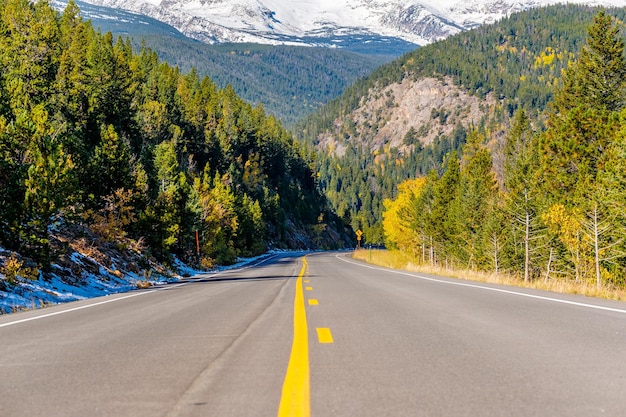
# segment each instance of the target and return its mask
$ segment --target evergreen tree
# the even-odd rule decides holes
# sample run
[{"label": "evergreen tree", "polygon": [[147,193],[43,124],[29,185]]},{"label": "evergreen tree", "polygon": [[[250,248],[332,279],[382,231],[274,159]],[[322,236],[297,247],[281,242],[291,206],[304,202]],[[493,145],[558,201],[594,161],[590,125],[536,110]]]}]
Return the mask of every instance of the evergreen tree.
[{"label": "evergreen tree", "polygon": [[460,179],[460,164],[456,152],[452,152],[448,157],[446,163],[445,171],[439,180],[435,184],[433,192],[432,215],[430,219],[432,223],[432,236],[437,247],[433,259],[437,260],[441,255],[446,256],[454,256],[456,248],[451,248],[458,236],[457,224],[452,213],[452,204],[458,196]]},{"label": "evergreen tree", "polygon": [[536,147],[536,137],[531,127],[529,119],[524,110],[520,110],[515,115],[514,122],[507,136],[505,151],[505,179],[504,183],[506,194],[504,209],[507,220],[508,253],[509,267],[518,271],[523,271],[524,282],[528,282],[531,277],[531,269],[533,265],[532,255],[536,253],[536,247],[539,246],[538,239],[538,234],[541,227],[539,223],[540,203],[540,196],[537,187],[539,168]]},{"label": "evergreen tree", "polygon": [[626,127],[626,112],[621,111],[621,128],[614,141],[603,155],[595,185],[592,189],[594,194],[589,198],[594,203],[586,210],[587,220],[584,225],[593,246],[596,284],[598,288],[606,282],[621,286],[625,284],[624,276],[626,276]]},{"label": "evergreen tree", "polygon": [[110,195],[113,191],[121,188],[128,189],[133,189],[133,183],[130,151],[128,145],[118,134],[112,125],[107,126],[102,126],[100,137],[100,142],[95,149],[89,165],[90,171],[88,186],[93,193],[95,197],[100,197]]},{"label": "evergreen tree", "polygon": [[617,121],[614,113],[622,107],[626,96],[626,61],[624,61],[624,45],[617,28],[612,22],[612,18],[600,11],[588,31],[588,41],[578,60],[570,65],[563,75],[562,84],[556,91],[554,105],[549,120],[549,128],[543,136],[541,146],[541,165],[546,174],[546,186],[548,192],[559,191],[564,196],[570,196],[575,192],[576,184],[588,182],[584,175],[594,177],[598,168],[598,162],[614,137]]},{"label": "evergreen tree", "polygon": [[452,203],[449,215],[456,224],[455,228],[457,232],[455,250],[457,258],[471,268],[485,269],[489,264],[490,253],[487,248],[490,241],[490,221],[495,218],[495,204],[498,194],[498,187],[489,150],[482,145],[483,137],[476,132],[472,132],[464,148],[463,165],[461,172],[457,200]]},{"label": "evergreen tree", "polygon": [[587,44],[582,50],[577,60],[569,65],[562,78],[562,87],[556,91],[554,104],[556,111],[562,113],[569,109],[575,108],[583,102],[587,106],[594,109],[604,109],[610,111],[618,111],[625,106],[626,89],[626,61],[624,61],[624,42],[621,36],[620,31],[613,18],[604,11],[600,11],[594,19],[594,23],[588,29]]},{"label": "evergreen tree", "polygon": [[29,162],[27,175],[24,180],[25,190],[24,198],[26,214],[25,222],[26,226],[23,232],[24,249],[32,256],[45,262],[49,261],[48,228],[51,224],[55,215],[59,214],[75,201],[76,179],[74,162],[62,146],[62,142],[48,122],[46,112],[39,106],[33,110],[32,120],[30,124],[32,136],[27,150]]},{"label": "evergreen tree", "polygon": [[552,205],[544,215],[549,228],[567,250],[576,280],[585,279],[593,269],[597,284],[601,286],[600,254],[601,238],[598,228],[605,218],[604,202],[605,196],[600,192],[598,178],[602,176],[608,151],[612,146],[621,124],[618,111],[622,108],[625,99],[624,80],[626,65],[623,54],[624,45],[610,16],[600,11],[589,30],[587,45],[576,62],[572,63],[564,74],[562,86],[556,91],[554,108],[549,116],[548,130],[540,136],[540,165],[544,174],[542,188]]}]

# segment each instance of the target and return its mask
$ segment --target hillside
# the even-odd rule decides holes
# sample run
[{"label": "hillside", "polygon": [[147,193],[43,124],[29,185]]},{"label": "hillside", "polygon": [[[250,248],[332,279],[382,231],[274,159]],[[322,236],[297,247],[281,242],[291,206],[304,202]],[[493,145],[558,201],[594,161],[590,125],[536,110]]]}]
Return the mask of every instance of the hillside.
[{"label": "hillside", "polygon": [[[451,152],[445,159],[441,172],[402,182],[395,197],[384,201],[383,223],[386,246],[402,250],[412,263],[430,267],[486,272],[493,277],[505,276],[528,285],[546,285],[556,289],[569,286],[576,292],[617,296],[626,285],[626,168],[626,61],[623,21],[600,9],[588,24],[583,46],[571,59],[548,90],[553,93],[549,108],[542,114],[543,126],[523,108],[516,110],[510,125],[501,136],[496,133],[496,123],[474,127],[468,134],[460,152]],[[551,62],[541,56],[537,63]],[[492,115],[494,122],[506,119]]]},{"label": "hillside", "polygon": [[[18,277],[42,277],[61,271],[68,280],[78,280],[88,267],[98,269],[96,255],[106,247],[105,266],[114,272],[127,263],[148,266],[154,260],[172,264],[174,257],[201,267],[234,263],[238,258],[258,255],[271,248],[338,248],[348,242],[344,226],[329,209],[326,201],[316,188],[311,163],[305,151],[273,116],[267,115],[262,106],[254,107],[236,95],[232,87],[218,88],[212,80],[193,71],[185,73],[159,60],[155,52],[145,48],[136,54],[129,40],[114,40],[110,33],[102,34],[80,18],[79,10],[72,1],[60,16],[44,2],[34,4],[26,0],[10,0],[0,5],[0,244],[3,259],[0,265],[0,289],[14,285]],[[75,254],[77,241],[86,249],[79,258]]]},{"label": "hillside", "polygon": [[[382,242],[382,232],[380,224],[383,199],[395,196],[397,184],[404,179],[427,174],[432,168],[441,172],[443,158],[451,150],[460,150],[469,129],[478,129],[484,133],[494,152],[494,162],[497,171],[502,172],[500,152],[504,135],[516,110],[524,107],[538,129],[542,128],[543,112],[550,101],[555,79],[584,43],[586,28],[593,19],[595,9],[578,6],[552,6],[515,14],[495,24],[483,26],[418,49],[378,69],[352,86],[340,97],[322,108],[295,128],[296,135],[318,150],[319,183],[340,215],[354,227],[364,230],[370,242]],[[610,13],[624,21],[625,9],[611,9]]]},{"label": "hillside", "polygon": [[[253,104],[263,104],[267,113],[276,116],[286,125],[291,125],[313,112],[320,106],[340,95],[344,89],[379,66],[415,49],[417,45],[399,41],[392,43],[383,39],[370,39],[364,36],[352,39],[344,38],[338,48],[248,44],[222,44],[210,45],[187,37],[171,26],[150,17],[122,10],[100,6],[78,1],[81,15],[92,22],[93,27],[104,33],[111,31],[115,39],[119,36],[130,39],[137,52],[145,45],[157,53],[160,59],[186,73],[195,68],[200,77],[208,76],[220,89],[230,85],[240,97]],[[58,10],[63,10],[68,1],[58,0],[53,3]]]},{"label": "hillside", "polygon": [[316,47],[259,45],[255,44],[231,44],[209,45],[187,39],[182,40],[168,36],[154,35],[132,35],[131,38],[136,48],[144,44],[159,54],[160,59],[178,67],[186,73],[194,67],[200,76],[209,76],[221,89],[229,85],[244,99],[253,104],[262,104],[267,112],[277,117],[286,125],[291,125],[317,110],[320,106],[339,96],[345,88],[383,64],[392,60],[395,56],[376,54],[362,54],[339,49]]}]

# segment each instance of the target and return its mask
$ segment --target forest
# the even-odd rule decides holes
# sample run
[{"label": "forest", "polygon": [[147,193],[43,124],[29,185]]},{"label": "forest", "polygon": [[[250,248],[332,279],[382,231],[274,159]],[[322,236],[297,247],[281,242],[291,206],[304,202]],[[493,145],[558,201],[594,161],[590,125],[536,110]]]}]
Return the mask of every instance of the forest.
[{"label": "forest", "polygon": [[0,2],[0,247],[33,259],[43,271],[64,251],[51,243],[51,236],[66,232],[75,235],[92,234],[121,248],[133,247],[167,262],[171,255],[206,267],[233,262],[237,257],[257,255],[271,248],[343,247],[345,235],[343,223],[332,214],[324,197],[317,191],[311,156],[273,116],[268,116],[261,105],[254,107],[240,99],[229,85],[220,90],[209,77],[200,78],[194,69],[186,73],[159,60],[156,53],[145,47],[135,52],[129,39],[114,39],[110,32],[102,34],[81,18],[80,11],[72,0],[61,14],[50,7],[48,1],[4,0]]},{"label": "forest", "polygon": [[318,108],[341,94],[345,88],[361,77],[365,76],[380,65],[394,58],[386,55],[366,55],[339,49],[316,47],[277,45],[235,44],[209,45],[189,40],[160,35],[129,35],[134,47],[146,45],[158,54],[160,59],[178,67],[183,71],[190,71],[193,67],[202,76],[208,76],[219,88],[231,85],[240,97],[251,103],[262,103],[267,113],[279,118],[285,126],[289,127]]},{"label": "forest", "polygon": [[[383,242],[382,215],[384,199],[396,197],[398,182],[425,175],[435,168],[441,176],[446,155],[455,150],[460,157],[470,129],[479,130],[491,147],[503,147],[502,138],[510,129],[516,111],[523,109],[537,131],[545,128],[545,111],[553,98],[553,92],[562,72],[579,53],[585,42],[587,28],[597,11],[590,7],[574,5],[554,5],[517,13],[491,25],[485,25],[418,49],[376,70],[350,87],[340,96],[294,127],[295,134],[317,150],[317,165],[320,186],[339,215],[354,228],[364,230],[367,241],[374,244]],[[373,148],[368,145],[369,137],[376,133],[377,123],[370,119],[371,127],[348,123],[364,98],[375,94],[391,84],[431,76],[449,83],[485,101],[487,97],[497,101],[497,106],[486,110],[481,121],[474,126],[455,123],[455,109],[431,109],[431,125],[436,126],[449,123],[453,125],[452,134],[438,135],[432,142],[424,143],[422,130],[429,126],[407,131],[404,137],[405,148]],[[319,146],[319,138],[330,136],[347,148],[341,156]],[[606,11],[620,23],[626,18],[626,10],[617,8]],[[382,157],[399,163],[380,164],[376,162]]]},{"label": "forest", "polygon": [[565,280],[612,288],[623,288],[626,283],[626,69],[622,22],[601,10],[588,26],[586,42],[554,82],[550,93],[552,98],[544,113],[544,123],[535,122],[522,107],[516,110],[506,137],[504,175],[497,176],[484,132],[477,129],[470,131],[460,153],[452,151],[446,155],[442,173],[433,170],[426,176],[405,181],[398,188],[398,196],[384,201],[384,232],[388,245],[410,253],[418,263],[493,272],[518,274],[525,280]]}]

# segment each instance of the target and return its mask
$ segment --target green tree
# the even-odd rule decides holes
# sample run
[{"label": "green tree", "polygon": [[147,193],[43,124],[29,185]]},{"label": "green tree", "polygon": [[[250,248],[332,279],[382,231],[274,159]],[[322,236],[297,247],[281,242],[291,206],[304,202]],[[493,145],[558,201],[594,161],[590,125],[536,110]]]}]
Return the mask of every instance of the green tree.
[{"label": "green tree", "polygon": [[200,198],[200,205],[202,209],[201,217],[202,231],[202,252],[207,258],[209,263],[228,264],[234,262],[237,254],[234,242],[238,229],[239,222],[235,206],[237,198],[227,184],[229,180],[228,176],[221,177],[218,173],[212,179],[206,170],[202,180],[197,179],[194,185]]},{"label": "green tree", "polygon": [[5,248],[16,250],[19,249],[19,242],[15,237],[19,232],[19,228],[24,212],[24,197],[25,191],[24,180],[28,167],[25,163],[26,154],[23,143],[28,143],[30,136],[28,130],[23,128],[16,123],[8,123],[4,117],[0,116],[0,241]]},{"label": "green tree", "polygon": [[59,31],[55,13],[45,1],[39,1],[34,4],[26,0],[7,0],[2,16],[3,36],[0,36],[0,60],[10,107],[14,114],[30,110],[41,104],[48,105],[47,98],[52,92],[52,88],[58,64],[59,40]]},{"label": "green tree", "polygon": [[71,150],[76,157],[81,157],[81,164],[88,159],[84,145],[88,116],[89,103],[88,98],[90,81],[88,75],[87,49],[96,36],[89,22],[82,21],[79,9],[73,0],[70,0],[59,22],[61,53],[59,57],[59,65],[54,84],[55,93],[52,99],[56,112],[54,116],[58,123],[64,123],[75,139]]},{"label": "green tree", "polygon": [[529,119],[524,110],[520,110],[515,115],[514,122],[508,134],[505,149],[505,200],[504,209],[507,220],[507,235],[509,266],[514,270],[522,270],[525,283],[530,280],[533,263],[532,256],[537,254],[541,227],[539,218],[540,208],[540,197],[537,184],[539,179],[537,175],[540,171],[536,148],[536,136],[532,129]]},{"label": "green tree", "polygon": [[49,261],[48,228],[51,224],[55,215],[60,213],[74,201],[77,188],[74,162],[62,146],[62,142],[48,122],[46,112],[40,106],[33,110],[32,120],[27,122],[33,136],[28,147],[28,157],[29,161],[27,175],[24,181],[25,189],[26,228],[23,240],[25,244],[25,249],[34,257],[45,262]]},{"label": "green tree", "polygon": [[265,240],[266,226],[263,218],[263,214],[258,200],[252,200],[246,193],[241,197],[237,198],[235,209],[237,220],[237,233],[234,240],[234,244],[238,251],[240,256],[255,256],[260,254],[266,249]]},{"label": "green tree", "polygon": [[454,251],[453,246],[456,242],[458,233],[457,224],[452,213],[452,205],[458,195],[460,180],[460,164],[456,152],[453,152],[447,157],[445,171],[441,177],[434,186],[431,219],[432,236],[437,247],[434,251],[433,259],[437,260],[441,255],[446,256],[454,256]]},{"label": "green tree", "polygon": [[100,134],[100,142],[95,149],[90,164],[90,179],[89,184],[90,188],[96,197],[109,196],[112,192],[121,188],[126,189],[133,189],[133,184],[131,158],[130,150],[127,143],[119,136],[112,125],[102,126]]},{"label": "green tree", "polygon": [[604,109],[610,111],[618,111],[624,107],[626,94],[626,61],[624,61],[624,42],[621,36],[619,28],[612,17],[604,11],[600,11],[594,18],[594,22],[587,30],[587,44],[581,51],[577,60],[569,65],[562,78],[562,87],[555,92],[555,108],[559,113],[577,106],[582,102],[587,106],[594,109]]},{"label": "green tree", "polygon": [[[608,282],[614,285],[623,285],[626,261],[626,129],[622,127],[603,155],[594,184],[586,184],[583,197],[588,202],[583,206],[585,211],[585,217],[582,221],[583,230],[587,236],[587,241],[592,246],[594,267],[594,276],[597,288]],[[624,126],[626,112],[622,111],[621,125]]]},{"label": "green tree", "polygon": [[[490,262],[488,246],[490,241],[490,221],[495,218],[498,188],[490,152],[486,147],[482,145],[483,137],[476,132],[472,132],[463,150],[463,158],[457,200],[452,203],[449,215],[452,221],[456,222],[455,251],[458,259],[466,263],[468,267],[482,269],[486,269]],[[494,264],[496,263],[497,257],[494,257]]]},{"label": "green tree", "polygon": [[601,249],[604,238],[600,232],[601,225],[611,217],[605,208],[605,196],[599,180],[605,171],[608,150],[612,147],[621,125],[618,111],[623,107],[625,98],[624,77],[626,66],[623,55],[624,45],[612,18],[601,11],[589,28],[587,44],[577,61],[573,62],[564,73],[561,86],[556,91],[553,109],[549,115],[548,128],[540,137],[540,166],[544,174],[542,188],[552,206],[543,216],[569,254],[569,261],[573,266],[576,280],[585,279],[592,271],[597,284],[601,285]]}]

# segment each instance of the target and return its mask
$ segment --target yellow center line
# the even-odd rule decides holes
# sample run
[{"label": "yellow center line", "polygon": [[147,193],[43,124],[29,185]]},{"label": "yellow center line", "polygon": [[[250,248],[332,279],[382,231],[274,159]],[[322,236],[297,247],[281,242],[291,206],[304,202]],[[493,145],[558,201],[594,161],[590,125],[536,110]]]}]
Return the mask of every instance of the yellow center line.
[{"label": "yellow center line", "polygon": [[294,332],[291,355],[283,385],[282,394],[278,413],[278,417],[310,417],[310,388],[309,369],[308,346],[308,330],[302,286],[302,278],[307,268],[307,262],[304,256],[302,269],[297,279],[294,306]]},{"label": "yellow center line", "polygon": [[306,289],[304,290],[308,291],[312,291],[314,289],[310,286],[308,286],[304,288]]},{"label": "yellow center line", "polygon": [[319,303],[317,299],[309,299],[308,302],[309,305],[318,305]]}]

